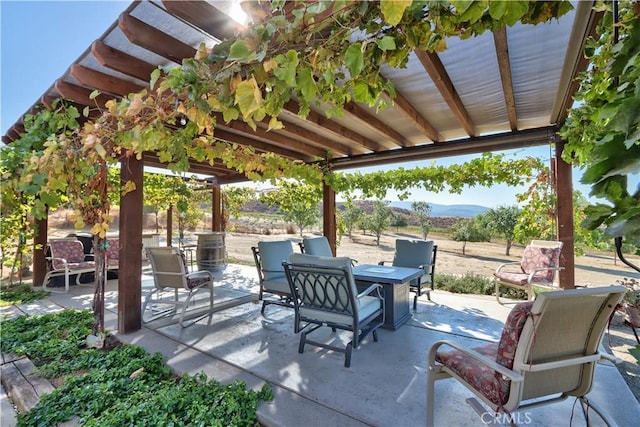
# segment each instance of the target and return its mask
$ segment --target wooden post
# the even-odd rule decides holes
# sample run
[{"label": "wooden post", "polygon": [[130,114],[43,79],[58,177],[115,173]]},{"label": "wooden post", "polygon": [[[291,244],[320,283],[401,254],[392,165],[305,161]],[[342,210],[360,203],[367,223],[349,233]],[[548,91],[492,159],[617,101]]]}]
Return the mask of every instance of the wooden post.
[{"label": "wooden post", "polygon": [[565,162],[561,157],[566,141],[559,141],[556,145],[555,178],[555,184],[557,200],[557,236],[558,240],[563,242],[563,248],[561,252],[560,265],[563,269],[559,272],[559,283],[561,288],[566,289],[570,289],[575,288],[575,262],[574,239],[573,208],[573,198],[572,169],[571,164]]},{"label": "wooden post", "polygon": [[170,205],[167,211],[167,234],[166,238],[167,242],[167,247],[171,247],[172,245],[172,232],[173,210],[173,205]]},{"label": "wooden post", "polygon": [[40,220],[36,220],[37,234],[34,238],[33,255],[33,280],[32,285],[33,287],[42,285],[47,271],[45,252],[48,239],[48,218]]},{"label": "wooden post", "polygon": [[221,189],[219,185],[213,185],[212,190],[212,217],[211,232],[219,232],[223,231],[222,226]]},{"label": "wooden post", "polygon": [[336,255],[337,231],[335,209],[336,211],[335,192],[330,186],[323,183],[323,232],[328,240],[334,256]]},{"label": "wooden post", "polygon": [[118,331],[125,334],[140,330],[142,322],[141,309],[142,294],[141,287],[143,211],[143,161],[132,157],[121,160],[121,183],[132,181],[136,189],[120,197],[120,210],[119,233],[121,252],[119,267],[118,286]]}]

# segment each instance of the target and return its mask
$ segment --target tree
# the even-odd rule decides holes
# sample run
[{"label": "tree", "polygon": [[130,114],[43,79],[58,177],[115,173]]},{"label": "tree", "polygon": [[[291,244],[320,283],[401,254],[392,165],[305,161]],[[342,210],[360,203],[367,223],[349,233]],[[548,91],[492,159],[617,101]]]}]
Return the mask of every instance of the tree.
[{"label": "tree", "polygon": [[222,193],[222,199],[224,208],[223,211],[223,221],[222,228],[225,232],[228,228],[229,220],[231,218],[238,218],[244,204],[254,199],[256,194],[254,189],[246,187],[241,187],[226,187]]},{"label": "tree", "polygon": [[463,242],[462,250],[462,254],[466,256],[466,246],[467,242],[481,242],[489,240],[489,235],[486,229],[480,226],[476,220],[472,219],[468,220],[464,220],[457,224],[452,237],[454,241],[459,241]]},{"label": "tree", "polygon": [[170,206],[175,206],[187,190],[186,186],[182,178],[178,176],[173,176],[162,174],[158,174],[144,173],[143,201],[144,205],[151,208],[155,216],[155,221],[156,233],[159,233],[159,225],[158,216],[159,212],[168,210]]},{"label": "tree", "polygon": [[364,213],[363,209],[350,199],[349,198],[345,204],[345,211],[342,216],[342,220],[348,232],[349,238],[351,238],[353,230],[358,224],[358,222],[362,217]]},{"label": "tree", "polygon": [[284,214],[285,220],[292,222],[298,227],[301,238],[305,228],[315,225],[317,223],[319,214],[319,205],[321,198],[321,193],[318,187],[312,185],[289,181],[282,181],[278,190],[262,193],[259,200],[270,206],[277,206]]},{"label": "tree", "polygon": [[388,207],[388,203],[379,200],[375,200],[373,206],[373,213],[369,216],[368,227],[376,236],[376,245],[379,246],[381,234],[389,227],[393,213],[393,211]]},{"label": "tree", "polygon": [[500,206],[494,209],[491,209],[484,214],[484,218],[486,221],[488,228],[502,237],[506,240],[506,250],[505,255],[510,256],[510,250],[515,238],[515,230],[521,210],[516,204],[512,206]]},{"label": "tree", "polygon": [[401,227],[405,227],[409,224],[408,223],[406,216],[393,212],[392,213],[390,220],[390,224],[391,226],[396,227],[396,231],[399,231],[400,226]]},{"label": "tree", "polygon": [[428,234],[431,228],[430,218],[432,207],[425,202],[419,201],[417,202],[412,202],[411,208],[415,213],[418,224],[422,233],[423,240],[426,240]]}]

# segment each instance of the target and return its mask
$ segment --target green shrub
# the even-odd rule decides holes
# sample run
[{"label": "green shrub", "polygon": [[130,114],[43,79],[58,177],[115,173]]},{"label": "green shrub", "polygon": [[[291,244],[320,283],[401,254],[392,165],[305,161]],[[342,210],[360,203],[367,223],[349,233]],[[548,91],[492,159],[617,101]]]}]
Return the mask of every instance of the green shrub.
[{"label": "green shrub", "polygon": [[21,316],[1,323],[2,351],[28,356],[45,377],[63,377],[62,385],[51,393],[43,396],[33,409],[18,416],[18,426],[55,425],[69,420],[89,426],[161,425],[258,426],[256,411],[259,403],[274,398],[268,383],[260,391],[246,390],[246,384],[240,381],[224,385],[202,374],[175,376],[164,363],[160,352],[150,356],[141,346],[119,344],[112,336],[106,342],[112,343],[103,350],[84,348],[85,337],[90,333],[93,319],[90,310],[65,310],[59,313],[40,316]]},{"label": "green shrub", "polygon": [[[495,295],[495,283],[493,279],[488,277],[468,273],[461,276],[441,274],[435,275],[435,287],[453,293],[461,293],[485,295]],[[514,288],[500,287],[500,296],[513,299],[527,299],[526,292]]]},{"label": "green shrub", "polygon": [[0,290],[0,306],[5,306],[15,304],[23,304],[42,299],[48,296],[50,292],[40,289],[36,290],[29,284],[23,283],[19,283],[8,286],[2,286]]}]

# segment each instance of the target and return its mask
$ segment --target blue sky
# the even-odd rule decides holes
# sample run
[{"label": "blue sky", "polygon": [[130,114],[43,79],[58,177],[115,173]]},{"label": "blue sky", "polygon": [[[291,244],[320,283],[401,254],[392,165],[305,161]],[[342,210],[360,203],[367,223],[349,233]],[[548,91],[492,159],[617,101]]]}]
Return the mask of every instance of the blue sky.
[{"label": "blue sky", "polygon": [[[65,71],[117,18],[120,13],[129,5],[130,1],[30,1],[26,0],[16,1],[0,0],[1,33],[0,104],[0,129],[3,135],[15,122]],[[491,188],[479,187],[467,189],[460,196],[444,193],[434,194],[419,190],[412,191],[411,201],[419,200],[440,204],[475,204],[491,207],[516,204],[515,194],[523,189],[504,186],[495,186]],[[522,150],[509,150],[508,155],[540,157],[548,162],[550,157],[549,146],[544,146]],[[465,162],[473,156],[437,159],[438,164],[446,165]],[[574,170],[574,186],[587,197],[590,188],[579,184],[580,172]],[[431,161],[403,163],[401,167],[408,168],[431,165]],[[393,193],[389,193],[387,200],[398,199]],[[376,168],[362,168],[359,172],[372,171]]]}]

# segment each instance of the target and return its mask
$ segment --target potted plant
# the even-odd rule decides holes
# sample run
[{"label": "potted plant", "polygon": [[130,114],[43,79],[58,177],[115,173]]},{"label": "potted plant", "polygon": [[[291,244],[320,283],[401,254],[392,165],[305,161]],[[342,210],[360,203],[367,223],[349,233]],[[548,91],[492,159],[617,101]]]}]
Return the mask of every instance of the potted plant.
[{"label": "potted plant", "polygon": [[625,312],[627,321],[635,327],[640,327],[640,281],[634,278],[625,278],[616,282],[628,288],[623,300],[623,305]]}]

